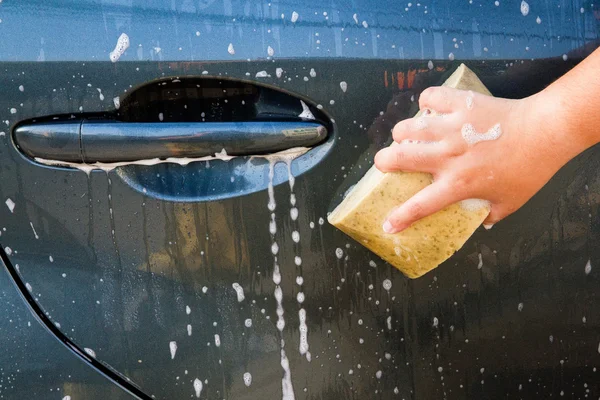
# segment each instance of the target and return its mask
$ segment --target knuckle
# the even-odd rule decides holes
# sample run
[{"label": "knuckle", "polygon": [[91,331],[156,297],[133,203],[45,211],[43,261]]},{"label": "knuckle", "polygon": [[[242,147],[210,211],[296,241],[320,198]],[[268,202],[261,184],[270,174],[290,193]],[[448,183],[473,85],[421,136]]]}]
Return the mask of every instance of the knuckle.
[{"label": "knuckle", "polygon": [[451,180],[451,184],[453,188],[456,193],[461,194],[466,192],[470,186],[471,182],[470,179],[463,177],[458,177]]},{"label": "knuckle", "polygon": [[437,87],[428,87],[422,91],[419,97],[419,100],[420,104],[429,104],[434,95],[438,89]]}]

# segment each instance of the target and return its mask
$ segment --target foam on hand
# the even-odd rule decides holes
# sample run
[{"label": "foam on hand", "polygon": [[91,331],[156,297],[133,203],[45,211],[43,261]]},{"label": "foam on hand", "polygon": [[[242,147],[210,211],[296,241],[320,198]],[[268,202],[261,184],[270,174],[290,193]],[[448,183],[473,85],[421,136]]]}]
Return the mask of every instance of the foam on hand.
[{"label": "foam on hand", "polygon": [[476,131],[472,124],[467,123],[463,125],[461,130],[461,134],[463,138],[469,145],[473,145],[480,142],[485,141],[489,141],[496,140],[503,134],[499,122],[492,127],[485,133],[480,133]]}]

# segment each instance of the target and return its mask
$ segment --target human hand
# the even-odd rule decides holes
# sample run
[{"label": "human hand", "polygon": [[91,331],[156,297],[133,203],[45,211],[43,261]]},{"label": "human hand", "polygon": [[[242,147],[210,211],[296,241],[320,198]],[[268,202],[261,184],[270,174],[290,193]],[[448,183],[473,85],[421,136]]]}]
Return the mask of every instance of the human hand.
[{"label": "human hand", "polygon": [[[420,108],[426,112],[422,116],[401,121],[393,129],[394,144],[378,152],[375,158],[376,167],[383,172],[395,171],[426,172],[432,174],[434,181],[390,213],[383,227],[384,231],[391,233],[402,231],[415,222],[452,204],[465,199],[483,199],[490,202],[491,211],[484,224],[493,224],[514,212],[524,204],[565,164],[582,150],[582,145],[571,138],[566,139],[552,123],[551,104],[556,103],[554,99],[544,96],[544,92],[521,100],[495,98],[472,92],[442,87],[432,87],[423,91],[419,99]],[[436,111],[427,115],[428,110]]]}]

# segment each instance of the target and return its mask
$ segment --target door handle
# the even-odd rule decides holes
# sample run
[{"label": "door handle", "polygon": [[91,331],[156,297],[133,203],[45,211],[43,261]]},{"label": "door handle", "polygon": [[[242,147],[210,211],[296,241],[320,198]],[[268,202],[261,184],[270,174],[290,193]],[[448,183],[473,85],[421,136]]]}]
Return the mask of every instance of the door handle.
[{"label": "door handle", "polygon": [[29,157],[76,163],[114,163],[156,158],[183,157],[195,158],[213,155],[225,149],[228,155],[237,156],[272,153],[296,147],[311,147],[323,141],[327,136],[327,129],[318,122],[298,121],[198,122],[148,122],[130,122],[90,120],[71,120],[63,121],[25,124],[17,127],[14,132],[14,142]]}]

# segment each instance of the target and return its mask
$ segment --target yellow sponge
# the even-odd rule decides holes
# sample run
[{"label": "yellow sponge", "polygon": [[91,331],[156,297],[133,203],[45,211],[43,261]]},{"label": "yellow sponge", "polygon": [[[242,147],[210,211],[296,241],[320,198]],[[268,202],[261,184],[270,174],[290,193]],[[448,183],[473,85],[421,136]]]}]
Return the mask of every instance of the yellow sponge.
[{"label": "yellow sponge", "polygon": [[[490,212],[486,203],[465,201],[450,206],[415,223],[404,231],[394,234],[386,234],[382,228],[383,222],[392,209],[400,205],[426,186],[432,183],[432,176],[427,173],[412,173],[404,172],[382,173],[374,165],[327,218],[329,222],[397,268],[410,278],[417,278],[435,268],[463,246],[466,241],[481,224]],[[492,95],[474,73],[462,63],[443,85],[449,87]]]}]

